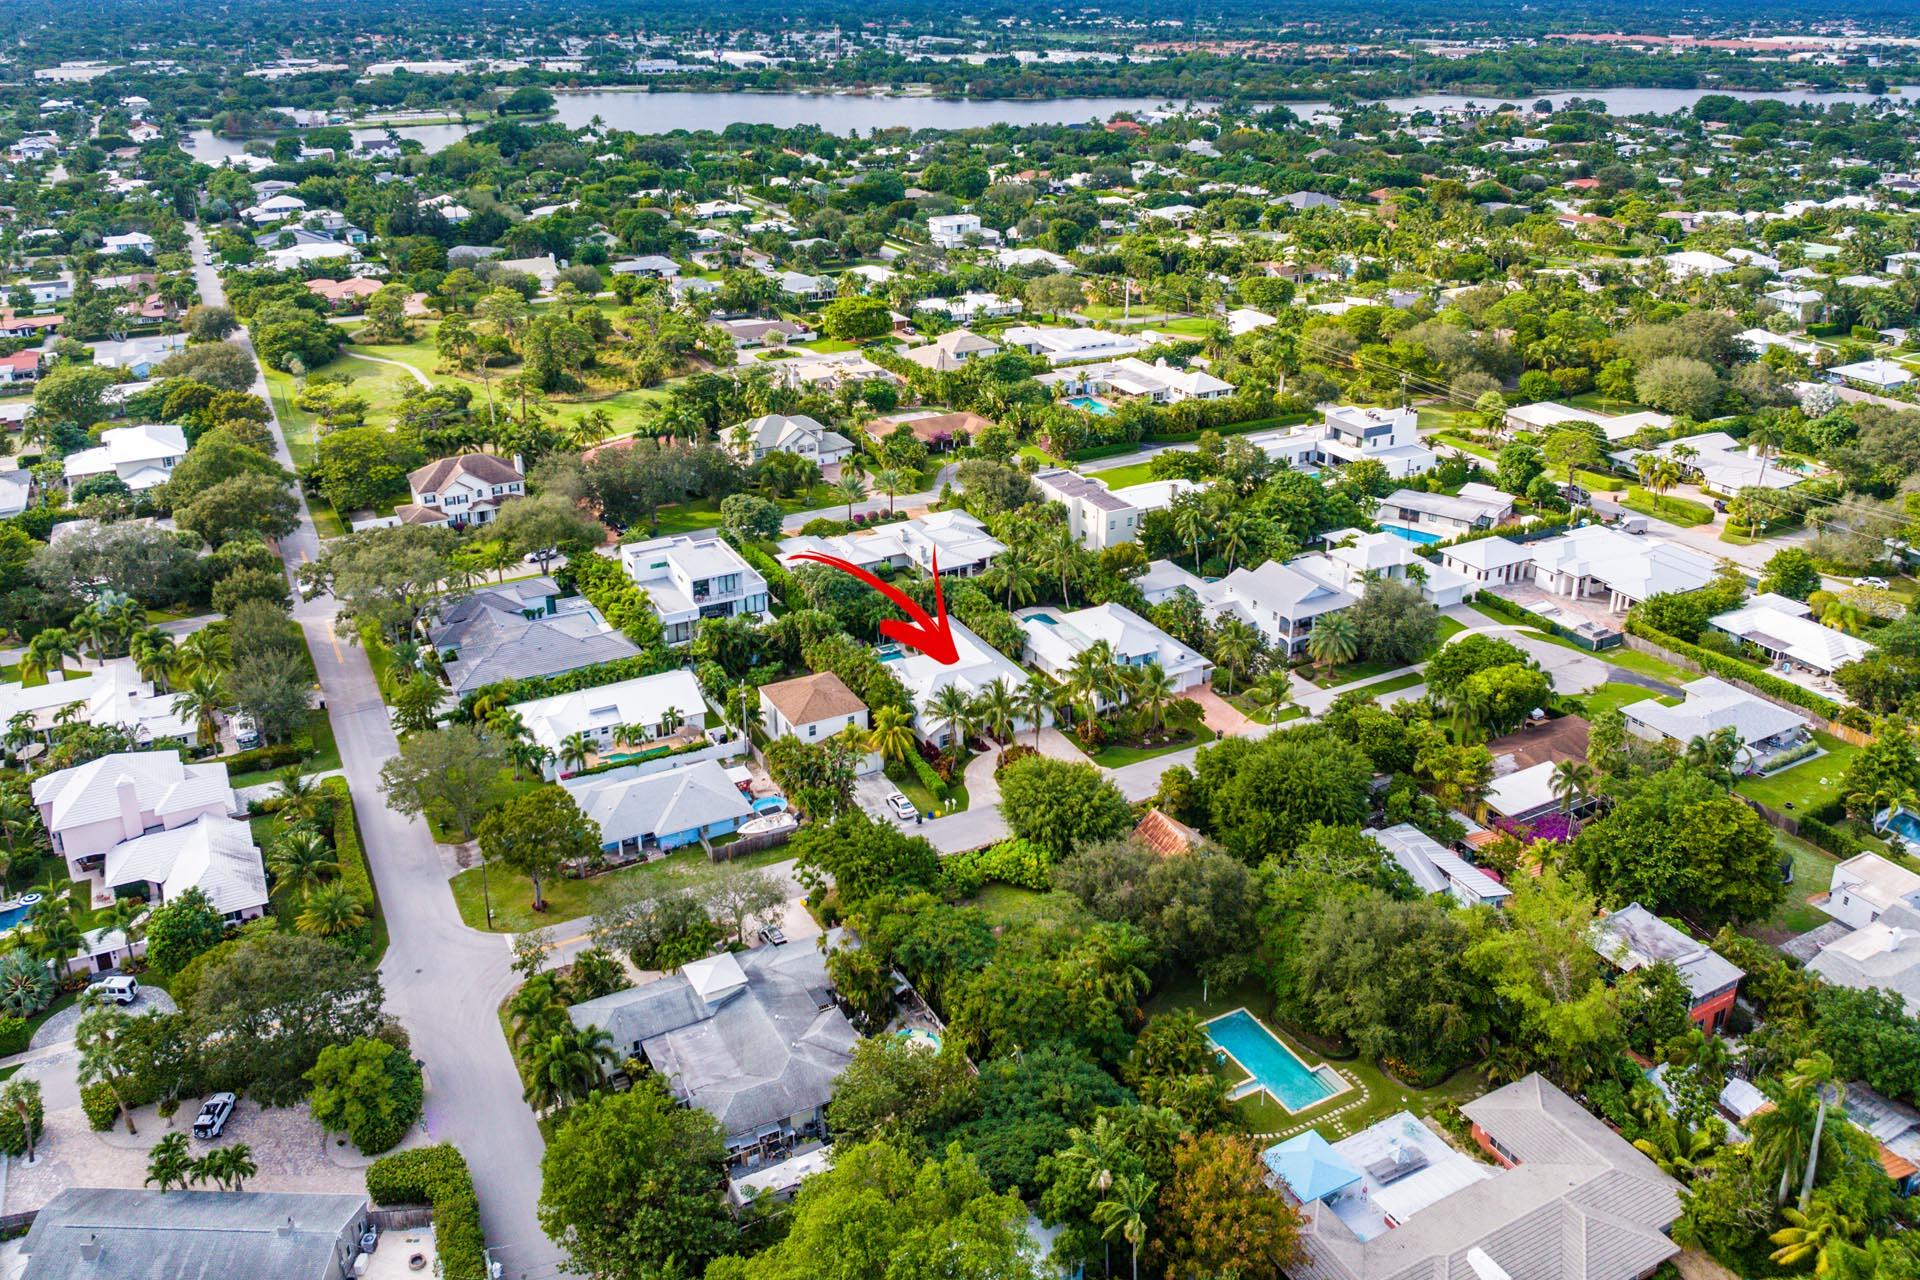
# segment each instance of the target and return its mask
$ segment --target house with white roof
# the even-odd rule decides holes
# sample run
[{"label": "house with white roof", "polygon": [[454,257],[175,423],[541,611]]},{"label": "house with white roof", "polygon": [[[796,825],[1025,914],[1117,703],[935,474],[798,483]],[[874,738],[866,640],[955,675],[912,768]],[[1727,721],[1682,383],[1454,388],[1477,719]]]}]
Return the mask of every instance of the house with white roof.
[{"label": "house with white roof", "polygon": [[1499,908],[1512,893],[1491,875],[1433,839],[1410,823],[1402,823],[1382,830],[1369,828],[1363,833],[1377,842],[1423,891],[1429,894],[1445,892],[1462,906],[1486,905]]},{"label": "house with white roof", "polygon": [[115,475],[136,493],[165,484],[173,469],[188,451],[183,428],[170,424],[143,424],[134,426],[110,428],[101,433],[98,446],[67,455],[63,463],[66,482],[69,486],[95,475]]},{"label": "house with white roof", "polygon": [[1041,375],[1035,380],[1053,387],[1059,396],[1110,395],[1128,399],[1139,399],[1154,403],[1177,403],[1189,400],[1223,399],[1233,394],[1235,387],[1203,369],[1183,369],[1169,365],[1163,357],[1150,364],[1132,356],[1116,360],[1084,365]]},{"label": "house with white roof", "polygon": [[942,334],[920,346],[909,349],[902,353],[904,359],[935,372],[952,372],[970,360],[999,353],[1002,348],[997,342],[966,329],[955,329]]},{"label": "house with white roof", "polygon": [[746,206],[725,200],[715,200],[696,203],[693,207],[692,215],[695,219],[704,221],[727,217],[750,214],[753,210]]},{"label": "house with white roof", "polygon": [[237,922],[265,915],[269,896],[262,854],[255,843],[248,823],[223,814],[206,814],[185,825],[155,830],[117,844],[106,855],[102,876],[105,887],[116,895],[136,894],[155,907],[171,901],[193,888],[202,891],[225,921]]},{"label": "house with white roof", "polygon": [[1212,662],[1120,604],[1108,603],[1072,612],[1043,609],[1024,609],[1017,618],[1027,637],[1023,653],[1024,660],[1057,681],[1067,678],[1077,655],[1105,641],[1119,666],[1136,669],[1155,664],[1170,678],[1176,693],[1205,685],[1211,680]]},{"label": "house with white roof", "polygon": [[956,298],[930,297],[914,302],[914,310],[938,312],[953,322],[964,325],[983,318],[989,319],[1018,315],[1024,308],[1019,298],[1007,298],[991,292],[967,292]]},{"label": "house with white roof", "polygon": [[[970,699],[998,680],[1010,691],[1017,691],[1028,681],[1028,673],[1016,663],[988,645],[957,619],[949,616],[949,624],[958,656],[956,663],[942,663],[921,652],[888,645],[879,650],[881,658],[906,689],[915,708],[914,728],[921,738],[936,748],[944,748],[950,741],[954,727],[931,710],[934,700],[945,686],[957,687]],[[1033,728],[1029,721],[1016,720],[1016,732]],[[1043,716],[1043,726],[1052,722],[1050,713]]]},{"label": "house with white roof", "polygon": [[1351,592],[1363,595],[1368,583],[1378,579],[1416,584],[1425,599],[1442,609],[1460,604],[1474,587],[1473,581],[1441,564],[1429,562],[1415,552],[1413,543],[1391,532],[1363,533],[1347,530],[1344,535],[1327,535],[1334,545],[1322,554],[1297,557],[1288,563],[1320,580],[1342,585]]},{"label": "house with white roof", "polygon": [[1042,266],[1055,273],[1070,274],[1076,269],[1070,261],[1057,253],[1037,248],[1008,248],[999,250],[994,256],[996,265],[1006,271],[1025,267]]},{"label": "house with white roof", "polygon": [[99,251],[104,254],[117,255],[128,253],[139,253],[151,256],[155,248],[155,242],[152,236],[139,232],[132,232],[118,235],[110,235],[103,237]]},{"label": "house with white roof", "polygon": [[1399,489],[1380,499],[1375,512],[1375,519],[1386,528],[1414,529],[1444,539],[1464,533],[1495,527],[1511,516],[1513,509],[1512,497],[1484,485],[1468,484],[1458,495]]},{"label": "house with white roof", "polygon": [[1215,619],[1230,614],[1256,627],[1270,645],[1290,659],[1304,652],[1317,619],[1356,604],[1357,597],[1342,587],[1315,577],[1296,566],[1270,561],[1253,568],[1239,567],[1215,583],[1201,583],[1200,597],[1208,616]]},{"label": "house with white roof", "polygon": [[662,623],[667,644],[678,645],[690,641],[695,624],[702,619],[748,616],[763,620],[769,611],[767,580],[712,530],[673,535],[622,545],[619,556],[625,572],[648,596],[651,607]]},{"label": "house with white roof", "polygon": [[308,206],[303,199],[283,191],[262,200],[259,204],[241,210],[239,217],[256,225],[264,225],[304,212]]},{"label": "house with white roof", "polygon": [[1915,375],[1904,366],[1889,360],[1876,358],[1869,360],[1835,367],[1828,372],[1828,380],[1832,382],[1854,382],[1880,390],[1888,390],[1902,386],[1913,380]]},{"label": "house with white roof", "polygon": [[1005,345],[1042,357],[1055,365],[1094,360],[1114,360],[1146,350],[1150,344],[1135,336],[1085,327],[1067,328],[1016,325],[1008,328],[998,336]]},{"label": "house with white roof", "polygon": [[929,216],[928,223],[929,238],[934,248],[949,249],[966,247],[970,236],[984,243],[998,243],[1001,238],[999,231],[984,226],[980,216],[969,213]]},{"label": "house with white roof", "polygon": [[983,572],[1007,550],[1006,545],[988,533],[984,523],[960,508],[926,514],[897,527],[901,544],[912,562],[930,573],[936,564],[942,576],[967,577]]},{"label": "house with white roof", "polygon": [[43,775],[31,784],[31,799],[56,851],[66,860],[72,878],[83,879],[101,872],[107,855],[115,846],[154,831],[175,829],[209,815],[228,815],[239,809],[224,763],[186,764],[174,750],[112,753],[77,766]]},{"label": "house with white roof", "polygon": [[1681,686],[1685,698],[1679,705],[1670,707],[1651,697],[1622,707],[1627,729],[1651,741],[1669,740],[1683,746],[1697,737],[1708,737],[1723,729],[1731,729],[1741,741],[1740,765],[1748,770],[1763,771],[1771,758],[1807,742],[1812,726],[1804,715],[1747,692],[1716,677],[1704,677]]},{"label": "house with white roof", "polygon": [[1670,275],[1676,278],[1709,278],[1734,270],[1736,264],[1714,254],[1702,251],[1688,250],[1661,256],[1661,260],[1665,265]]},{"label": "house with white roof", "polygon": [[1825,297],[1819,291],[1784,286],[1769,291],[1761,295],[1760,302],[1769,309],[1783,312],[1803,326],[1818,320],[1825,307]]},{"label": "house with white roof", "polygon": [[1379,409],[1340,405],[1322,405],[1324,423],[1316,449],[1316,461],[1337,466],[1365,459],[1381,462],[1395,479],[1424,473],[1438,463],[1437,455],[1419,442],[1417,410],[1413,408]]},{"label": "house with white roof", "polygon": [[730,833],[753,817],[754,809],[725,766],[715,760],[702,760],[682,767],[646,773],[643,766],[631,766],[559,780],[584,815],[598,826],[604,851],[625,856],[653,856]]},{"label": "house with white roof", "polygon": [[513,706],[531,740],[551,753],[542,770],[550,779],[565,767],[560,757],[564,743],[576,733],[584,734],[601,756],[627,745],[642,751],[644,743],[686,730],[696,734],[706,727],[709,706],[691,669],[678,669],[527,701]]},{"label": "house with white roof", "polygon": [[1137,539],[1140,523],[1148,511],[1168,509],[1178,495],[1203,488],[1198,483],[1178,479],[1145,483],[1114,492],[1100,478],[1063,469],[1051,469],[1036,473],[1031,479],[1044,497],[1067,508],[1069,531],[1087,550],[1098,551]]},{"label": "house with white roof", "polygon": [[46,683],[30,687],[18,682],[0,684],[0,723],[10,723],[16,715],[28,715],[36,731],[44,735],[54,727],[65,708],[79,704],[83,721],[94,726],[114,726],[124,729],[139,747],[165,742],[183,742],[195,735],[195,722],[174,712],[172,695],[156,695],[154,683],[141,678],[131,658],[111,659],[95,668],[64,678],[53,672]]},{"label": "house with white roof", "polygon": [[1599,427],[1609,442],[1626,439],[1649,427],[1664,429],[1672,425],[1671,417],[1651,409],[1623,415],[1610,415],[1553,401],[1539,401],[1509,408],[1506,412],[1506,424],[1515,429],[1542,432],[1567,424],[1591,424]]},{"label": "house with white roof", "polygon": [[1237,337],[1278,323],[1275,317],[1256,309],[1243,307],[1229,310],[1225,318],[1230,336]]},{"label": "house with white roof", "polygon": [[748,463],[757,462],[774,452],[792,453],[824,467],[842,462],[854,450],[853,442],[807,415],[766,414],[739,424],[729,432],[739,443],[740,456]]},{"label": "house with white roof", "polygon": [[1862,929],[1878,921],[1888,910],[1897,906],[1920,912],[1920,875],[1871,852],[1859,854],[1834,866],[1828,897],[1821,906],[1826,913],[1854,929]]},{"label": "house with white roof", "polygon": [[1635,467],[1637,458],[1644,453],[1659,457],[1674,457],[1676,449],[1690,449],[1691,456],[1682,455],[1676,458],[1685,468],[1698,474],[1706,486],[1729,495],[1747,486],[1787,490],[1806,478],[1804,472],[1782,465],[1779,461],[1761,456],[1758,450],[1742,444],[1725,432],[1709,432],[1662,443],[1649,450],[1627,449],[1609,455],[1631,470]]},{"label": "house with white roof", "polygon": [[1814,619],[1808,604],[1768,592],[1752,597],[1739,608],[1709,619],[1710,627],[1760,648],[1772,661],[1790,663],[1825,676],[1841,667],[1873,653],[1874,645],[1824,625]]},{"label": "house with white roof", "polygon": [[917,562],[906,546],[901,534],[904,525],[886,524],[845,534],[825,536],[797,535],[779,541],[777,557],[784,568],[803,569],[813,562],[797,558],[805,554],[817,554],[844,560],[870,572],[878,572],[883,569],[901,569]]},{"label": "house with white roof", "polygon": [[1828,982],[1857,990],[1882,989],[1901,998],[1909,1016],[1920,1017],[1920,909],[1897,900],[1881,911],[1877,919],[1823,945],[1807,964],[1807,971]]},{"label": "house with white roof", "polygon": [[1606,597],[1611,612],[1624,613],[1630,606],[1655,595],[1699,589],[1715,579],[1716,565],[1710,558],[1659,539],[1629,534],[1600,525],[1586,525],[1528,545],[1535,584],[1544,592],[1579,599]]}]

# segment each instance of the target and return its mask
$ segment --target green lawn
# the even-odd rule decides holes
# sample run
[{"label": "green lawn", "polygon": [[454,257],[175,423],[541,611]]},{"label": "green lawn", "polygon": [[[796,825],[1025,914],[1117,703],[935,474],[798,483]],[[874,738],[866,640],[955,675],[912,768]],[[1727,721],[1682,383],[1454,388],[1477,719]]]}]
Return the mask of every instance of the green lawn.
[{"label": "green lawn", "polygon": [[1419,671],[1405,673],[1388,680],[1364,687],[1363,692],[1376,696],[1416,686],[1424,682],[1424,673]]},{"label": "green lawn", "polygon": [[[1579,695],[1579,700],[1585,709],[1585,718],[1591,720],[1603,711],[1626,706],[1656,697],[1653,692],[1643,687],[1626,683],[1609,681],[1593,691]],[[1666,697],[1656,698],[1665,705],[1675,705],[1680,700]]]},{"label": "green lawn", "polygon": [[1319,688],[1334,688],[1351,682],[1381,675],[1410,664],[1388,659],[1370,659],[1324,668],[1317,663],[1310,663],[1296,669]]},{"label": "green lawn", "polygon": [[1782,813],[1804,813],[1821,807],[1843,796],[1843,779],[1847,769],[1861,749],[1817,730],[1813,736],[1826,753],[1765,777],[1742,779],[1735,788],[1739,793]]},{"label": "green lawn", "polygon": [[1629,487],[1620,504],[1631,510],[1681,526],[1694,526],[1711,523],[1715,516],[1712,508],[1704,504],[1672,495],[1657,495],[1637,485]]},{"label": "green lawn", "polygon": [[1148,482],[1154,479],[1150,461],[1118,467],[1087,472],[1087,474],[1101,481],[1110,489],[1120,489]]},{"label": "green lawn", "polygon": [[[300,765],[304,773],[320,773],[340,768],[341,760],[327,712],[322,709],[309,712],[305,735],[311,740],[313,751]],[[237,788],[278,781],[281,769],[271,769],[238,774],[230,777],[230,785]]]},{"label": "green lawn", "polygon": [[1830,886],[1832,870],[1838,860],[1806,841],[1779,831],[1774,831],[1775,848],[1793,860],[1794,880],[1781,904],[1767,920],[1750,926],[1747,932],[1774,943],[1818,927],[1831,919],[1826,913],[1809,902],[1809,897],[1826,894]]},{"label": "green lawn", "polygon": [[[888,761],[885,767],[885,776],[897,788],[923,813],[949,814],[961,812],[969,808],[970,800],[965,784],[958,782],[948,785],[948,802],[943,805],[920,781],[915,771],[900,761]],[[954,777],[958,779],[964,776],[964,761],[954,770]]]},{"label": "green lawn", "polygon": [[[693,502],[662,507],[659,512],[659,534],[663,536],[718,527],[721,521],[719,499],[703,499]],[[845,500],[830,486],[822,484],[800,492],[791,498],[773,498],[786,514],[832,508],[837,505],[842,509],[836,515],[844,519]],[[855,507],[868,506],[867,499]],[[885,502],[884,494],[878,500]]]},{"label": "green lawn", "polygon": [[1113,769],[1213,741],[1217,735],[1203,724],[1199,724],[1194,735],[1185,735],[1170,743],[1154,746],[1138,746],[1121,743],[1108,745],[1092,757],[1094,763],[1105,768]]},{"label": "green lawn", "polygon": [[1699,678],[1698,674],[1646,654],[1620,646],[1596,652],[1564,638],[1532,628],[1525,628],[1520,634],[1597,658],[1606,663],[1651,678],[1676,685],[1687,683]]},{"label": "green lawn", "polygon": [[[532,891],[529,879],[501,867],[488,867],[485,873],[493,904],[493,931],[522,932],[587,916],[628,895],[656,896],[683,889],[699,892],[710,888],[731,870],[760,868],[793,856],[782,846],[760,850],[727,862],[713,862],[698,845],[655,861],[636,865],[588,879],[561,879],[542,885],[547,907],[543,914],[531,911]],[[482,886],[482,869],[477,867],[456,874],[450,882],[463,920],[475,929],[488,929]]]},{"label": "green lawn", "polygon": [[1648,407],[1631,401],[1611,399],[1596,391],[1590,391],[1562,400],[1563,404],[1615,416],[1620,416],[1642,411]]},{"label": "green lawn", "polygon": [[1070,896],[1063,893],[1046,894],[1010,885],[994,883],[984,886],[976,897],[967,904],[981,908],[997,929],[1025,923],[1054,923],[1071,916],[1077,904]]},{"label": "green lawn", "polygon": [[1495,461],[1497,456],[1492,450],[1449,432],[1444,432],[1432,437],[1436,442],[1450,446],[1489,461]]}]

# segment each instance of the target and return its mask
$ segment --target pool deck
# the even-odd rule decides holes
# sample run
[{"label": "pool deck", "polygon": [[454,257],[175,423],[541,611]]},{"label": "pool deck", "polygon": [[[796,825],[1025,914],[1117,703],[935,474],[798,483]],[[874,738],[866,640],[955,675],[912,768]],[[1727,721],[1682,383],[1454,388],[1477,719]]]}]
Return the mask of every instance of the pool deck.
[{"label": "pool deck", "polygon": [[1279,1107],[1289,1115],[1294,1115],[1316,1108],[1354,1087],[1349,1080],[1325,1063],[1310,1065],[1271,1028],[1249,1009],[1242,1006],[1207,1019],[1200,1025],[1203,1031],[1214,1023],[1243,1014],[1308,1073],[1329,1088],[1327,1093],[1301,1106],[1291,1106],[1230,1050],[1210,1035],[1208,1039],[1213,1048],[1247,1075],[1248,1079],[1230,1089],[1228,1099],[1235,1102],[1262,1091]]}]

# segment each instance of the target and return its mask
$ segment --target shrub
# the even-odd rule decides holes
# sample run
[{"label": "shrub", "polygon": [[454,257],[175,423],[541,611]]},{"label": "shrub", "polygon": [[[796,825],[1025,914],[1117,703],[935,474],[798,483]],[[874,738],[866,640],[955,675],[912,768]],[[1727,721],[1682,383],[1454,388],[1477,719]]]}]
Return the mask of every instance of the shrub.
[{"label": "shrub", "polygon": [[0,1013],[21,1018],[30,1017],[48,1006],[55,996],[55,983],[48,964],[21,947],[16,947],[0,956]]},{"label": "shrub", "polygon": [[311,746],[304,748],[296,743],[281,743],[263,746],[220,758],[219,762],[226,765],[230,775],[274,770],[299,763],[310,754]]},{"label": "shrub", "polygon": [[330,827],[335,859],[339,867],[337,879],[368,908],[369,925],[362,928],[366,938],[359,939],[364,943],[372,937],[371,920],[379,915],[379,905],[346,779],[335,777],[323,780],[318,789],[325,802],[327,822]]},{"label": "shrub", "polygon": [[1034,747],[1018,743],[1013,743],[1004,748],[994,767],[994,774],[996,781],[1008,767],[1024,758],[1039,754]]},{"label": "shrub", "polygon": [[362,1154],[372,1155],[397,1147],[420,1116],[423,1104],[421,1069],[408,1053],[383,1040],[367,1038],[324,1048],[307,1076],[314,1086],[310,1101],[314,1119],[329,1132],[344,1132]]},{"label": "shrub", "polygon": [[939,801],[944,801],[948,798],[949,788],[931,764],[916,752],[908,755],[907,760],[921,784]]},{"label": "shrub", "polygon": [[119,1118],[119,1109],[113,1089],[104,1082],[97,1082],[83,1087],[80,1093],[81,1106],[90,1128],[96,1132],[105,1132],[111,1129]]},{"label": "shrub", "polygon": [[[25,1156],[28,1146],[27,1126],[18,1110],[10,1105],[0,1105],[0,1153],[14,1157]],[[28,1116],[34,1140],[39,1142],[44,1130],[44,1104],[37,1084],[30,1080],[7,1085],[8,1090],[28,1089]]]},{"label": "shrub", "polygon": [[1053,856],[1047,851],[1029,840],[1011,838],[984,848],[957,855],[943,861],[943,871],[976,879],[974,893],[985,882],[1000,882],[1039,892],[1049,892],[1052,887]]},{"label": "shrub", "polygon": [[8,1056],[24,1052],[29,1046],[31,1035],[31,1026],[25,1018],[10,1015],[0,1018],[0,1056]]},{"label": "shrub", "polygon": [[487,1264],[476,1196],[465,1159],[453,1145],[441,1144],[397,1153],[375,1161],[367,1170],[367,1191],[374,1204],[381,1206],[429,1204],[433,1207],[436,1244],[445,1280],[485,1280]]},{"label": "shrub", "polygon": [[474,702],[483,695],[493,696],[496,702],[511,705],[559,694],[572,693],[657,673],[674,660],[662,651],[599,663],[550,676],[500,681],[470,691],[462,697],[459,714],[464,719],[471,719]]}]

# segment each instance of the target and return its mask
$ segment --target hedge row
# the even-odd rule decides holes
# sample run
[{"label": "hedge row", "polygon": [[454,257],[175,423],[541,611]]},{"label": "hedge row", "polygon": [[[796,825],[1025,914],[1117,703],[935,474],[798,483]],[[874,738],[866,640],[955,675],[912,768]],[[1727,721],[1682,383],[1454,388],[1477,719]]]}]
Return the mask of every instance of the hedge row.
[{"label": "hedge row", "polygon": [[941,861],[941,871],[952,891],[961,898],[973,897],[988,882],[999,882],[1042,893],[1052,890],[1051,875],[1054,861],[1048,850],[1016,836],[987,847],[954,855]]},{"label": "hedge row", "polygon": [[782,602],[791,607],[790,582],[788,571],[771,556],[747,539],[730,530],[725,530],[721,535],[742,557],[766,579],[773,594]]},{"label": "hedge row", "polygon": [[369,1198],[378,1206],[429,1204],[433,1210],[436,1247],[444,1280],[485,1280],[487,1261],[476,1196],[467,1162],[455,1146],[444,1144],[412,1149],[381,1158],[367,1168],[366,1182]]},{"label": "hedge row", "polygon": [[300,763],[310,752],[310,748],[304,749],[295,743],[282,743],[263,746],[218,758],[217,762],[226,765],[230,775],[279,769]]},{"label": "hedge row", "polygon": [[1150,432],[1142,436],[1141,444],[1194,443],[1207,429],[1225,436],[1236,435],[1309,423],[1316,420],[1317,415],[1311,412],[1293,412],[1215,426],[1199,430],[1176,432]]},{"label": "hedge row", "polygon": [[554,695],[570,693],[658,673],[672,660],[670,656],[663,650],[596,664],[552,675],[503,680],[471,690],[460,699],[461,718],[471,718],[473,705],[481,696],[498,697],[506,706]]},{"label": "hedge row", "polygon": [[1693,662],[1705,672],[1746,683],[1762,694],[1803,708],[1825,719],[1850,723],[1852,718],[1865,719],[1857,708],[1844,708],[1831,700],[1749,664],[1715,652],[1651,627],[1630,612],[1626,624],[1627,632]]},{"label": "hedge row", "polygon": [[24,1052],[29,1048],[32,1029],[31,1024],[24,1018],[16,1016],[0,1017],[0,1056],[8,1056]]},{"label": "hedge row", "polygon": [[[0,1153],[14,1157],[24,1156],[28,1148],[27,1127],[18,1111],[11,1107],[0,1109]],[[28,1110],[34,1140],[38,1141],[44,1132],[44,1106],[42,1098],[36,1088]]]},{"label": "hedge row", "polygon": [[1863,843],[1842,830],[1816,818],[1801,815],[1796,822],[1798,835],[1823,850],[1843,860],[1853,857],[1862,851]]},{"label": "hedge row", "polygon": [[948,784],[943,781],[928,761],[915,751],[908,754],[907,760],[919,781],[937,801],[943,802],[949,798]]},{"label": "hedge row", "polygon": [[1065,455],[1067,460],[1073,462],[1083,462],[1134,453],[1139,447],[1136,442],[1118,441],[1072,451]]},{"label": "hedge row", "polygon": [[[346,779],[333,776],[320,782],[318,793],[327,802],[335,859],[339,867],[338,880],[366,905],[369,922],[380,916],[380,906]],[[370,928],[366,930],[371,938],[375,931]],[[369,958],[377,961],[381,957],[374,955]]]}]

